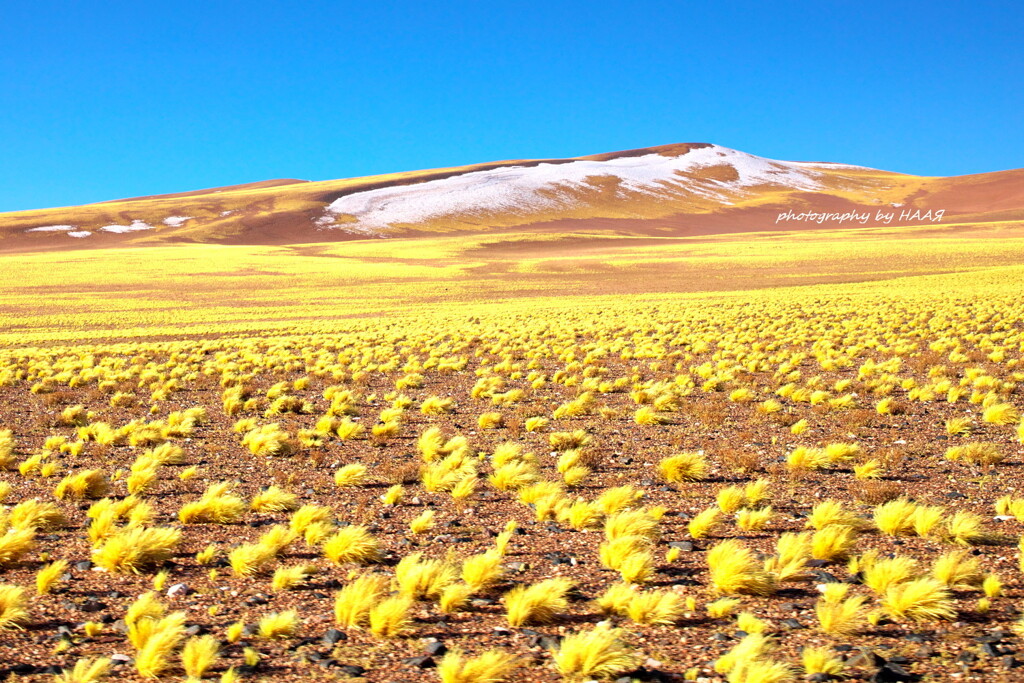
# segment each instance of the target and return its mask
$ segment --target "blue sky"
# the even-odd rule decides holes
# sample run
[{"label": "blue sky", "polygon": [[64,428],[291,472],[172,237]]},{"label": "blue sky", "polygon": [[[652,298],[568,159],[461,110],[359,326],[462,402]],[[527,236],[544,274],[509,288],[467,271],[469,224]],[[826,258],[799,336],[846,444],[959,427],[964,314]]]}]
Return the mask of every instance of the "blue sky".
[{"label": "blue sky", "polygon": [[839,161],[927,175],[950,175],[1024,167],[1024,51],[1020,35],[1024,11],[1016,2],[809,2],[805,3],[587,2],[273,2],[261,0],[157,3],[114,0],[39,0],[0,6],[0,211],[56,206],[278,178],[328,179],[513,158],[564,157],[687,141],[711,142],[778,159]]}]

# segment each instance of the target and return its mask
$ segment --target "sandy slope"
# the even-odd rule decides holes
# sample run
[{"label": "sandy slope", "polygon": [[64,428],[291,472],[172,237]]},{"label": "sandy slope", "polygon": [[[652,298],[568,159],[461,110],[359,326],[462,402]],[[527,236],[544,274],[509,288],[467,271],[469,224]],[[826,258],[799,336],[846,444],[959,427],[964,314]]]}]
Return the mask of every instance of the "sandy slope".
[{"label": "sandy slope", "polygon": [[0,214],[0,251],[35,250],[188,242],[240,244],[284,244],[460,232],[585,229],[635,235],[681,236],[699,234],[890,225],[972,224],[1024,220],[1024,169],[949,178],[920,177],[840,164],[775,161],[714,145],[690,143],[567,159],[512,161],[331,181],[276,180],[167,195],[134,198],[80,206]]}]

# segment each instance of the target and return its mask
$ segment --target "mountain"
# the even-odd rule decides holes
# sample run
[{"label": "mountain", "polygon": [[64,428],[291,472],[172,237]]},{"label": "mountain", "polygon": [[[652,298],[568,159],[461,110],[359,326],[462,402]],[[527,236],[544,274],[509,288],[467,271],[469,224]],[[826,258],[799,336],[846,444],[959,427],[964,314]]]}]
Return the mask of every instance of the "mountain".
[{"label": "mountain", "polygon": [[78,206],[0,214],[0,251],[199,242],[229,244],[281,244],[503,230],[534,231],[595,230],[637,235],[675,236],[754,231],[897,225],[966,225],[1024,221],[1024,169],[954,177],[922,177],[836,163],[777,161],[710,144],[687,143],[566,159],[520,160],[320,182],[285,179],[166,195],[142,197]]}]

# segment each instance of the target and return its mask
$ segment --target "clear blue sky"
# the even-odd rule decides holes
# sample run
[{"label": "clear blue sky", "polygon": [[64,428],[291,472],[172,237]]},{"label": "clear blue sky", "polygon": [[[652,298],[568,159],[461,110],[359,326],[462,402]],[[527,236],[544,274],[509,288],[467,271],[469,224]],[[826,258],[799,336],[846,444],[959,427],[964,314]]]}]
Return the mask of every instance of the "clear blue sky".
[{"label": "clear blue sky", "polygon": [[773,158],[838,161],[926,175],[948,175],[1024,167],[1024,11],[1018,2],[718,2],[531,2],[265,1],[38,0],[0,5],[0,211],[73,204],[277,178],[329,179],[512,158],[563,157],[686,141],[708,141]]}]

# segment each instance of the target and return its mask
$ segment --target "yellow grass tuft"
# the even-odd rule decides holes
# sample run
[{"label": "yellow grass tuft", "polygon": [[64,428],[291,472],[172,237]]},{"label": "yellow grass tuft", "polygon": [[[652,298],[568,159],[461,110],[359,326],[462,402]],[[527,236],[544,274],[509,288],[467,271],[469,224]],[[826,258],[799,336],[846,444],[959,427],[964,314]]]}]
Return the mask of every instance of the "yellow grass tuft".
[{"label": "yellow grass tuft", "polygon": [[54,490],[55,497],[62,500],[80,500],[101,498],[109,494],[111,488],[109,478],[100,470],[93,469],[80,471],[63,479],[58,484]]},{"label": "yellow grass tuft", "polygon": [[692,518],[687,525],[687,529],[692,538],[696,539],[705,538],[709,534],[720,524],[722,514],[718,507],[713,507],[703,510]]},{"label": "yellow grass tuft", "polygon": [[726,595],[746,594],[764,596],[773,594],[776,589],[776,577],[765,571],[750,549],[731,538],[716,545],[707,552],[707,559],[710,570],[710,578],[712,587],[716,592]]},{"label": "yellow grass tuft", "polygon": [[210,634],[191,638],[186,642],[182,650],[181,659],[183,667],[190,681],[199,681],[216,662],[218,658],[220,645],[218,639]]},{"label": "yellow grass tuft", "polygon": [[661,590],[663,591],[651,591],[634,594],[626,607],[626,615],[634,622],[647,625],[655,624],[668,625],[676,623],[684,614],[686,610],[682,596],[676,592]]},{"label": "yellow grass tuft", "polygon": [[709,466],[707,460],[701,453],[693,452],[686,452],[664,458],[658,464],[658,470],[661,477],[666,481],[672,483],[699,481],[705,477]]},{"label": "yellow grass tuft", "polygon": [[944,554],[935,560],[932,566],[932,576],[946,586],[953,589],[969,589],[979,587],[984,580],[985,575],[981,567],[980,558],[971,555],[965,550],[953,550]]},{"label": "yellow grass tuft", "polygon": [[873,518],[875,525],[882,534],[892,536],[909,535],[913,533],[917,505],[903,497],[878,505],[873,512]]},{"label": "yellow grass tuft", "polygon": [[1006,454],[995,443],[987,442],[973,442],[965,445],[948,447],[945,453],[945,459],[955,462],[964,462],[968,464],[986,466],[1000,463],[1006,458]]},{"label": "yellow grass tuft", "polygon": [[229,492],[232,484],[227,482],[210,485],[199,500],[194,501],[184,504],[178,512],[178,519],[184,524],[231,524],[239,522],[246,512],[248,507],[243,499]]},{"label": "yellow grass tuft", "polygon": [[805,675],[810,676],[821,674],[831,678],[838,679],[842,677],[845,669],[845,665],[842,659],[835,656],[829,648],[817,646],[805,646],[801,654],[801,664]]},{"label": "yellow grass tuft", "polygon": [[162,527],[135,527],[120,531],[109,537],[97,550],[92,559],[99,566],[113,572],[123,573],[127,572],[138,573],[145,569],[162,563],[171,558],[181,539],[181,530]]},{"label": "yellow grass tuft", "polygon": [[503,573],[501,565],[502,557],[497,551],[492,550],[481,554],[472,556],[464,560],[462,567],[462,580],[475,592],[483,591],[501,580]]},{"label": "yellow grass tuft", "polygon": [[819,622],[819,627],[821,631],[830,635],[846,637],[853,635],[860,631],[867,623],[867,611],[865,607],[866,599],[862,596],[852,596],[839,600],[825,598],[818,601],[815,607],[815,612]]},{"label": "yellow grass tuft", "polygon": [[291,512],[299,509],[298,496],[283,489],[276,485],[271,485],[254,496],[250,502],[250,509],[254,511],[262,513],[281,512]]},{"label": "yellow grass tuft", "polygon": [[377,574],[363,574],[350,582],[335,594],[334,613],[335,623],[344,628],[356,628],[366,626],[368,622],[370,609],[388,592],[389,580],[385,576]]},{"label": "yellow grass tuft", "polygon": [[397,596],[385,599],[374,606],[369,613],[369,627],[372,634],[380,638],[391,638],[403,635],[411,629],[412,621],[409,612],[413,605],[413,600],[404,596]]},{"label": "yellow grass tuft", "polygon": [[886,592],[881,602],[882,609],[895,621],[920,621],[951,620],[956,617],[955,605],[947,588],[941,581],[929,577],[925,577],[891,586]]},{"label": "yellow grass tuft", "polygon": [[293,637],[298,632],[299,622],[298,613],[294,610],[286,610],[281,612],[268,614],[260,619],[258,626],[258,632],[261,637],[267,639],[285,639]]},{"label": "yellow grass tuft", "polygon": [[612,678],[620,674],[634,670],[642,662],[642,657],[622,641],[622,631],[603,623],[589,630],[569,634],[564,638],[559,647],[552,655],[556,668],[566,678],[595,679]]},{"label": "yellow grass tuft", "polygon": [[853,527],[840,525],[828,525],[820,530],[816,531],[811,540],[811,555],[814,559],[830,561],[842,561],[848,558],[857,540],[857,532]]},{"label": "yellow grass tuft", "polygon": [[14,563],[33,548],[35,544],[35,528],[12,528],[0,536],[0,567]]},{"label": "yellow grass tuft", "polygon": [[106,678],[109,673],[111,665],[111,659],[104,657],[79,659],[71,669],[66,669],[61,673],[54,676],[54,683],[96,683]]},{"label": "yellow grass tuft", "polygon": [[426,509],[409,523],[409,529],[414,534],[422,534],[434,528],[435,524],[435,512],[431,509]]},{"label": "yellow grass tuft", "polygon": [[185,614],[181,612],[174,612],[158,620],[154,619],[146,619],[147,625],[144,632],[144,637],[138,641],[135,663],[136,669],[141,676],[148,678],[157,678],[171,665],[170,658],[172,654],[179,646],[185,637]]},{"label": "yellow grass tuft", "polygon": [[458,648],[453,648],[438,662],[437,671],[442,683],[499,683],[505,680],[517,669],[524,665],[524,661],[502,650],[490,649],[474,657],[468,657]]},{"label": "yellow grass tuft", "polygon": [[360,463],[351,463],[336,470],[334,477],[334,482],[337,487],[354,487],[362,485],[366,481],[367,475],[367,470],[366,466]]},{"label": "yellow grass tuft", "polygon": [[23,624],[29,620],[28,606],[29,602],[24,587],[6,584],[0,584],[0,631],[7,629],[21,629]]},{"label": "yellow grass tuft", "polygon": [[36,575],[36,586],[38,595],[44,595],[49,593],[55,585],[68,570],[70,564],[65,560],[57,560],[41,568]]},{"label": "yellow grass tuft", "polygon": [[566,595],[573,586],[572,580],[557,576],[529,586],[517,586],[504,595],[508,623],[512,626],[521,626],[529,624],[543,624],[552,622],[560,612],[566,611],[568,604]]},{"label": "yellow grass tuft", "polygon": [[862,569],[863,584],[879,595],[884,595],[893,586],[910,581],[918,576],[920,571],[917,561],[910,557],[897,555],[890,558],[875,559]]},{"label": "yellow grass tuft", "polygon": [[422,598],[435,599],[439,597],[445,588],[456,582],[458,575],[457,567],[453,563],[446,560],[432,559],[424,559],[422,552],[414,552],[402,558],[395,568],[395,578],[401,595],[414,600]]},{"label": "yellow grass tuft", "polygon": [[365,526],[353,525],[340,528],[324,542],[322,550],[327,558],[332,562],[339,565],[351,563],[366,564],[378,561],[381,553],[379,542],[373,537]]}]

